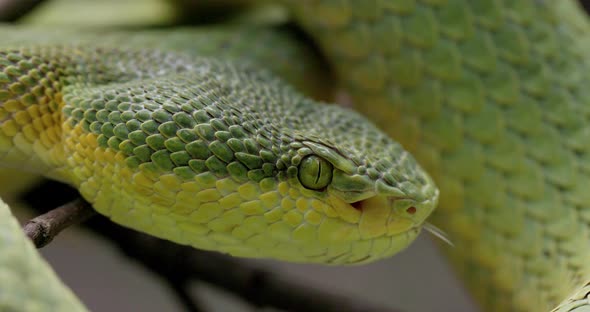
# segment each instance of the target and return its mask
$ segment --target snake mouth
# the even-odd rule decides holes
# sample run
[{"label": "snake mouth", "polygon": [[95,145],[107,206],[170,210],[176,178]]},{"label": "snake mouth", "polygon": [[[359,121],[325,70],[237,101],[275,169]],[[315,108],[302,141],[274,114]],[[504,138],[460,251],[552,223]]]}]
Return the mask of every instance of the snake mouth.
[{"label": "snake mouth", "polygon": [[[368,200],[364,199],[351,203],[350,206],[351,206],[355,209],[361,212],[362,212],[366,205],[367,205],[367,201]],[[409,215],[415,215],[418,210],[415,206],[411,206],[407,208],[406,209],[406,213]],[[407,198],[399,197],[389,197],[388,199],[390,203],[390,206],[393,206],[393,202],[398,199],[405,199]]]},{"label": "snake mouth", "polygon": [[355,211],[358,216],[357,220],[362,238],[366,239],[378,237],[383,235],[388,236],[394,236],[406,233],[409,231],[419,231],[422,227],[425,220],[429,213],[428,205],[423,202],[419,202],[413,199],[406,197],[381,195],[377,195],[353,202],[349,203],[349,207]]},{"label": "snake mouth", "polygon": [[361,201],[354,202],[350,204],[353,208],[357,210],[362,212],[363,208],[363,204],[364,200],[359,200]]},{"label": "snake mouth", "polygon": [[[350,202],[350,206],[357,210],[361,212],[363,212],[364,209],[368,204],[369,199],[364,199],[351,203]],[[396,200],[405,200],[409,198],[401,197],[393,197],[389,196],[391,197],[387,197],[388,205],[389,207],[393,207]],[[405,212],[409,215],[415,215],[417,211],[417,209],[415,205],[411,205],[405,209]]]}]

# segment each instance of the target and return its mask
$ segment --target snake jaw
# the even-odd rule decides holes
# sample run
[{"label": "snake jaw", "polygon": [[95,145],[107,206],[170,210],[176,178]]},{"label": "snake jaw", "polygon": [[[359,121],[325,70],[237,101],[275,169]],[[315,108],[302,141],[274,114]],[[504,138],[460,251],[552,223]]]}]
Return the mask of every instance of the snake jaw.
[{"label": "snake jaw", "polygon": [[417,210],[412,199],[379,195],[351,204],[353,208],[360,210],[361,214],[359,221],[359,228],[362,239],[368,239],[386,235],[392,236],[401,234],[419,226],[420,222],[413,220],[412,217]]},{"label": "snake jaw", "polygon": [[416,223],[422,223],[432,212],[436,206],[438,201],[438,190],[430,180],[425,183],[426,185],[422,187],[410,187],[404,185],[407,190],[403,191],[399,188],[387,185],[381,180],[375,181],[368,177],[356,174],[352,175],[348,175],[339,171],[335,171],[332,183],[328,189],[329,192],[349,204],[351,208],[361,212],[372,206],[378,206],[387,207],[393,209],[397,215],[403,215],[411,219]]}]

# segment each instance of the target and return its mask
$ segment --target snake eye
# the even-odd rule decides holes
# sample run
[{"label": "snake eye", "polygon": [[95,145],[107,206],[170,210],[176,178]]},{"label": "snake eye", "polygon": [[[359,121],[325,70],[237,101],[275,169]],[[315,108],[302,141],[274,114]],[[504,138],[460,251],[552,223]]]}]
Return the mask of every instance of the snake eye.
[{"label": "snake eye", "polygon": [[331,163],[322,158],[312,155],[302,158],[301,164],[300,162],[298,172],[298,177],[302,185],[306,188],[314,190],[320,190],[328,186],[332,179],[332,175],[333,167]]}]

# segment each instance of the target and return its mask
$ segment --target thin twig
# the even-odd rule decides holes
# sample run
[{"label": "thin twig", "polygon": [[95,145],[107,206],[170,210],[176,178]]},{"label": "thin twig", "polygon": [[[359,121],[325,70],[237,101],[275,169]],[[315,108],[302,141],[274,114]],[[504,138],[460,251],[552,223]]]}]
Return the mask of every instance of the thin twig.
[{"label": "thin twig", "polygon": [[44,1],[42,0],[0,0],[0,22],[13,22],[17,20],[30,12],[38,5]]},{"label": "thin twig", "polygon": [[84,222],[96,213],[88,203],[81,199],[78,199],[59,207],[28,221],[23,227],[25,233],[33,242],[36,247],[39,248],[43,247],[52,241],[54,237],[58,235],[64,229],[72,225]]}]

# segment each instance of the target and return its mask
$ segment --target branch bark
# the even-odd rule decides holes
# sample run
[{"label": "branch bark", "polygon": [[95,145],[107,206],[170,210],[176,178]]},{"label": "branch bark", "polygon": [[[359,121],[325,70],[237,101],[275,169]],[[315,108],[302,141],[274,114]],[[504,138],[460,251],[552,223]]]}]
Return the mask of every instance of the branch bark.
[{"label": "branch bark", "polygon": [[33,242],[36,247],[39,248],[43,247],[50,243],[61,231],[70,226],[81,223],[87,220],[91,217],[97,214],[88,203],[81,199],[77,199],[28,221],[23,227],[25,233]]}]

